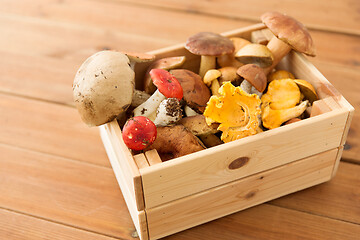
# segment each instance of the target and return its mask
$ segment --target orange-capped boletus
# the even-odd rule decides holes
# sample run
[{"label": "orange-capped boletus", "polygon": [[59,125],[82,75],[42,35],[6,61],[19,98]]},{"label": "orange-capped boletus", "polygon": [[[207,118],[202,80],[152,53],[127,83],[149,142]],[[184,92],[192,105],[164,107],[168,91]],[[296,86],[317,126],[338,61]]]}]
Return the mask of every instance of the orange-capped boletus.
[{"label": "orange-capped boletus", "polygon": [[185,48],[195,55],[201,55],[201,58],[199,74],[202,78],[208,70],[216,68],[216,57],[219,56],[233,53],[235,49],[233,42],[229,39],[225,37],[215,33],[209,32],[200,32],[193,35],[188,38],[185,45]]},{"label": "orange-capped boletus", "polygon": [[170,159],[179,157],[205,149],[200,144],[195,136],[186,128],[182,125],[170,125],[172,126],[157,127],[157,137],[153,144],[146,149],[147,150],[156,149],[161,157],[162,161],[165,161]]},{"label": "orange-capped boletus", "polygon": [[270,73],[273,68],[279,63],[281,59],[289,53],[291,49],[305,54],[309,56],[316,56],[314,45],[311,36],[305,26],[293,18],[284,14],[276,12],[265,12],[261,17],[262,22],[270,29],[275,36],[270,40],[267,46],[274,55],[274,60],[272,65],[264,70],[266,74]]},{"label": "orange-capped boletus", "polygon": [[243,78],[244,78],[240,86],[244,91],[250,94],[251,93],[255,93],[261,97],[261,93],[265,90],[267,83],[266,75],[265,74],[262,68],[254,64],[247,64],[237,69],[237,74]]},{"label": "orange-capped boletus", "polygon": [[191,71],[184,69],[176,69],[170,71],[173,76],[179,81],[183,89],[183,98],[187,105],[195,111],[202,114],[205,109],[207,103],[211,95],[209,88],[205,84],[200,76]]}]

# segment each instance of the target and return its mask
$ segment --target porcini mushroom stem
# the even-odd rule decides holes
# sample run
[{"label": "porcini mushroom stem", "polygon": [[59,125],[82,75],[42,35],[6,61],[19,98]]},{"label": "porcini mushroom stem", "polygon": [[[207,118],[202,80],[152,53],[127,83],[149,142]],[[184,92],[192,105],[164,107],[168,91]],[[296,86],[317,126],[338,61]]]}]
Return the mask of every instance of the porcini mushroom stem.
[{"label": "porcini mushroom stem", "polygon": [[215,69],[216,65],[216,57],[214,56],[206,56],[202,55],[201,57],[199,73],[202,79],[204,77],[206,72],[211,69]]},{"label": "porcini mushroom stem", "polygon": [[272,53],[274,58],[273,62],[271,66],[263,69],[266,75],[268,75],[273,69],[282,59],[284,57],[290,52],[292,48],[286,43],[274,36],[269,42],[267,45],[267,47]]}]

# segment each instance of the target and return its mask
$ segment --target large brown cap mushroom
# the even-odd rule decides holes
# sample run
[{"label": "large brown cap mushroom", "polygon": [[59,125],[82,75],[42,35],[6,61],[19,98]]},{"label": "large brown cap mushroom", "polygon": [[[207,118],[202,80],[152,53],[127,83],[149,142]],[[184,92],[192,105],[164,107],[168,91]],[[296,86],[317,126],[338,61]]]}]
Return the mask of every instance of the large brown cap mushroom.
[{"label": "large brown cap mushroom", "polygon": [[226,54],[230,54],[234,52],[235,48],[233,42],[229,39],[225,37],[215,33],[209,32],[200,32],[196,34],[189,37],[185,45],[185,48],[195,55],[201,55],[201,58],[199,74],[202,78],[209,69],[214,69],[216,64],[216,56],[220,56]]},{"label": "large brown cap mushroom", "polygon": [[132,100],[134,89],[134,80],[135,74],[130,65],[130,61],[126,55],[122,53],[113,51],[101,51],[88,58],[80,67],[75,77],[73,85],[73,97],[77,108],[83,121],[90,126],[98,126],[111,121],[121,114],[125,114],[126,110],[130,105]]},{"label": "large brown cap mushroom", "polygon": [[267,83],[266,75],[260,67],[254,64],[248,64],[241,67],[237,70],[237,74],[246,80],[260,92],[262,92],[265,90]]},{"label": "large brown cap mushroom", "polygon": [[176,70],[171,70],[171,74],[179,81],[183,89],[183,98],[188,106],[197,112],[202,113],[205,109],[207,102],[211,95],[209,88],[205,84],[200,76],[196,74],[191,71],[184,69],[174,69]]},{"label": "large brown cap mushroom", "polygon": [[316,56],[314,45],[311,36],[308,31],[303,24],[299,22],[295,19],[291,17],[281,13],[277,12],[265,12],[261,17],[261,19],[266,26],[270,29],[277,38],[285,42],[291,46],[295,50],[299,52],[304,53],[310,56]]}]

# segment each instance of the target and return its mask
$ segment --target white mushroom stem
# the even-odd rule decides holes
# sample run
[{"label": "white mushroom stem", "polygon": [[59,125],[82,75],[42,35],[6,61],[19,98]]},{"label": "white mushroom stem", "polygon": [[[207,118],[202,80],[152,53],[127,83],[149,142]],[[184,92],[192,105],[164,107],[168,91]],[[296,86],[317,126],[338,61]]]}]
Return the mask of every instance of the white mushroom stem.
[{"label": "white mushroom stem", "polygon": [[267,45],[267,47],[272,53],[274,58],[271,66],[263,69],[265,74],[269,74],[278,63],[290,52],[292,48],[286,43],[274,36],[269,42]]},{"label": "white mushroom stem", "polygon": [[202,79],[204,77],[206,72],[211,69],[215,69],[216,65],[216,56],[206,56],[202,55],[201,57],[199,73]]},{"label": "white mushroom stem", "polygon": [[157,126],[164,126],[168,125],[172,123],[175,123],[181,119],[182,117],[181,105],[178,99],[174,98],[167,98],[162,101],[159,106],[157,110],[156,118],[153,123]]},{"label": "white mushroom stem", "polygon": [[243,80],[241,84],[240,85],[240,86],[246,93],[251,94],[255,94],[259,96],[260,99],[262,95],[262,93],[260,92],[246,80]]},{"label": "white mushroom stem", "polygon": [[187,105],[184,107],[185,115],[188,117],[198,115],[199,115],[198,113],[188,106]]},{"label": "white mushroom stem", "polygon": [[162,100],[163,101],[166,97],[158,90],[156,90],[147,101],[146,101],[134,109],[133,114],[134,112],[134,116],[144,116],[149,118],[150,120],[154,121],[156,116],[156,111]]}]

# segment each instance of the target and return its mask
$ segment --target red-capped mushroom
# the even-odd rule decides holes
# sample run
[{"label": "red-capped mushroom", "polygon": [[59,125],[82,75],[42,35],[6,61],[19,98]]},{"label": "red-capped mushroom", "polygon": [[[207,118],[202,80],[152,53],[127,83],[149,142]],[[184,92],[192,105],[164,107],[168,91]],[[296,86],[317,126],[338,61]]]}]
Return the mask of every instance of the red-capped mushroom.
[{"label": "red-capped mushroom", "polygon": [[157,134],[157,129],[155,125],[151,120],[146,117],[141,116],[137,116],[129,119],[125,124],[123,128],[122,135],[124,142],[129,149],[136,150],[142,150],[151,145],[155,141]]},{"label": "red-capped mushroom", "polygon": [[165,70],[161,69],[152,69],[149,73],[152,79],[154,84],[157,88],[157,89],[149,99],[139,106],[133,110],[134,116],[147,116],[150,120],[154,121],[156,117],[156,111],[161,102],[166,98],[175,98],[180,101],[183,96],[183,90],[179,82],[172,74]]}]

